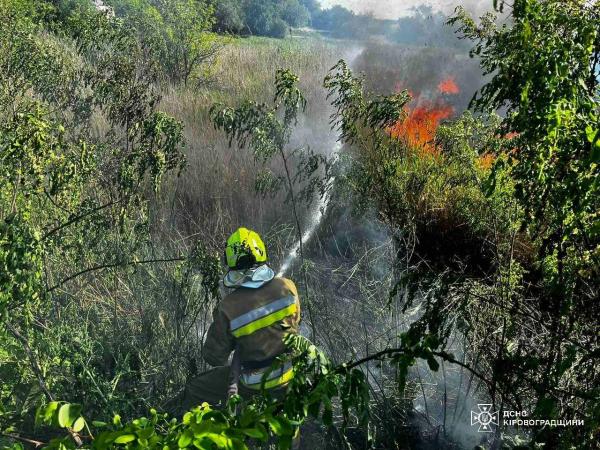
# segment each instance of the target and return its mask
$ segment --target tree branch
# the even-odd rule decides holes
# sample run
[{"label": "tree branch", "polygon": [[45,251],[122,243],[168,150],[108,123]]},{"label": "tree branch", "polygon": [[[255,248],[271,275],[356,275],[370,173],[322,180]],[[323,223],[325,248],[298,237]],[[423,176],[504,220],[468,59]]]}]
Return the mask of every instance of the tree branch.
[{"label": "tree branch", "polygon": [[122,199],[118,199],[107,204],[102,205],[95,208],[85,213],[78,216],[72,218],[68,221],[61,224],[55,228],[47,232],[42,236],[42,240],[44,240],[63,229],[101,210],[112,206],[122,201]]},{"label": "tree branch", "polygon": [[108,263],[99,265],[84,269],[76,273],[69,276],[47,290],[46,293],[51,292],[55,290],[70,281],[78,277],[88,273],[109,268],[122,267],[141,264],[163,263],[184,261],[189,258],[181,256],[183,257],[178,257],[162,259],[157,259],[137,261],[132,261],[113,263]]},{"label": "tree branch", "polygon": [[[373,360],[379,360],[397,354],[405,353],[405,349],[397,348],[387,349],[365,357],[357,361],[338,367],[337,371],[341,372],[345,370],[350,370]],[[491,384],[491,381],[485,378],[482,374],[463,362],[457,360],[451,355],[445,352],[441,352],[431,351],[433,355],[441,358],[447,362],[458,365],[468,371],[487,384]]]},{"label": "tree branch", "polygon": [[49,401],[54,401],[54,397],[49,390],[44,380],[42,370],[36,357],[31,348],[27,339],[12,325],[6,320],[5,324],[10,333],[22,344],[29,359],[30,364],[31,368],[35,375],[38,381],[39,386]]},{"label": "tree branch", "polygon": [[[22,344],[28,357],[32,371],[33,371],[38,381],[38,384],[49,401],[55,401],[54,397],[46,385],[41,367],[38,360],[30,346],[27,338],[22,335],[17,328],[16,328],[7,321],[6,320],[5,324],[10,333]],[[82,446],[83,442],[78,434],[71,429],[67,428],[68,432],[78,447]],[[31,441],[29,443],[35,444],[38,441]],[[13,436],[16,439],[26,439]]]},{"label": "tree branch", "polygon": [[15,434],[5,433],[1,433],[0,435],[4,436],[11,439],[20,441],[31,445],[35,448],[37,448],[42,447],[46,445],[46,443],[39,441],[23,437]]}]

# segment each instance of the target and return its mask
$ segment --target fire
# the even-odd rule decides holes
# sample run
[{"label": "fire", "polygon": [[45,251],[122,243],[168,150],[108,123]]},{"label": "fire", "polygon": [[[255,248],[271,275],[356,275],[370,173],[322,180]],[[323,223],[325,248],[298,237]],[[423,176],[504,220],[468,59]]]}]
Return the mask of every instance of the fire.
[{"label": "fire", "polygon": [[[422,153],[437,154],[434,141],[436,132],[439,125],[442,120],[452,117],[454,113],[454,108],[446,103],[441,99],[433,100],[435,101],[422,100],[420,95],[413,96],[416,106],[410,106],[406,108],[406,118],[400,121],[390,128],[389,132],[391,136],[403,140],[410,147]],[[453,95],[459,94],[460,90],[453,78],[447,78],[438,85],[438,94]]]},{"label": "fire", "polygon": [[[450,118],[454,115],[455,111],[453,107],[447,103],[447,95],[459,95],[460,89],[453,77],[449,77],[438,84],[433,100],[425,100],[426,95],[416,94],[409,90],[408,91],[413,99],[412,105],[405,106],[406,117],[395,124],[388,129],[389,135],[403,142],[413,151],[421,157],[429,155],[436,157],[440,156],[440,150],[436,146],[435,139],[437,130],[442,120]],[[489,171],[496,160],[496,154],[487,152],[477,157],[476,164],[480,170]],[[400,91],[404,87],[399,83],[396,88]],[[507,138],[513,138],[517,134],[509,134]]]},{"label": "fire", "polygon": [[456,95],[460,93],[460,89],[456,83],[454,79],[454,78],[451,77],[446,79],[439,83],[438,88],[438,90],[441,94]]},{"label": "fire", "polygon": [[425,102],[420,105],[411,109],[407,109],[407,116],[404,120],[397,123],[389,130],[391,136],[404,140],[410,147],[428,153],[436,153],[434,141],[436,131],[441,121],[452,116],[454,112],[453,107],[446,105],[437,105]]}]

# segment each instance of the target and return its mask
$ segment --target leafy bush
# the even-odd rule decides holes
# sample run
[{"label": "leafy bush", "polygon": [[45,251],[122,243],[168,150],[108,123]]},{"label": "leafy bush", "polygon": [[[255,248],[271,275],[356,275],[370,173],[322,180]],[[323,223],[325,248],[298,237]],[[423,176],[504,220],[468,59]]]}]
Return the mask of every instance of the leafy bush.
[{"label": "leafy bush", "polygon": [[[111,423],[96,421],[88,422],[82,415],[82,405],[63,402],[51,401],[40,407],[36,414],[36,425],[64,429],[67,435],[53,439],[48,442],[28,441],[46,449],[85,448],[105,449],[142,447],[155,449],[182,448],[248,449],[252,443],[260,442],[265,443],[272,437],[277,438],[278,448],[289,449],[299,427],[308,417],[319,418],[326,424],[331,425],[333,420],[332,399],[340,398],[345,423],[350,423],[354,412],[363,426],[368,418],[368,388],[362,372],[355,368],[340,367],[335,369],[324,355],[302,337],[291,335],[286,343],[293,352],[296,375],[290,383],[289,393],[284,400],[272,399],[266,391],[263,396],[246,403],[237,396],[231,398],[226,409],[215,410],[205,403],[184,414],[180,421],[176,418],[169,419],[167,414],[159,414],[154,408],[150,412],[150,418],[141,417],[124,424],[119,415],[114,416]],[[14,444],[11,449],[20,449],[20,444]]]},{"label": "leafy bush", "polygon": [[114,7],[117,16],[124,18],[127,23],[136,29],[140,40],[152,53],[157,62],[161,64],[165,73],[171,81],[175,83],[182,82],[187,83],[190,78],[202,78],[202,70],[209,68],[217,51],[222,45],[220,39],[211,32],[215,24],[214,8],[210,1],[187,0],[176,0],[167,2],[155,0],[114,0],[109,3]]},{"label": "leafy bush", "polygon": [[287,36],[289,27],[287,23],[283,19],[275,18],[270,24],[269,30],[267,34],[268,36],[276,38],[283,38]]},{"label": "leafy bush", "polygon": [[228,33],[241,34],[245,28],[245,16],[240,2],[233,0],[220,0],[216,5],[215,15],[216,21],[215,28],[217,32],[223,33],[227,32]]},{"label": "leafy bush", "polygon": [[286,0],[281,7],[281,16],[284,21],[292,27],[301,27],[307,25],[309,21],[309,14],[307,8],[298,2],[298,0]]},{"label": "leafy bush", "polygon": [[[64,21],[49,2],[3,0],[0,4],[0,65],[4,74],[0,99],[0,227],[0,264],[3,268],[0,296],[0,340],[2,348],[11,350],[1,356],[0,422],[3,429],[23,420],[40,397],[87,398],[90,411],[110,407],[122,399],[116,384],[122,376],[130,384],[135,377],[124,377],[117,365],[135,366],[136,355],[120,353],[116,339],[112,354],[88,336],[89,326],[101,327],[102,319],[90,325],[90,316],[103,309],[100,298],[79,280],[115,268],[126,268],[162,259],[154,255],[144,259],[142,250],[147,240],[148,194],[159,190],[165,174],[179,172],[184,166],[182,124],[156,109],[158,72],[152,61],[146,60],[142,46],[130,29],[90,9],[75,10]],[[88,315],[85,321],[71,311],[88,300]],[[68,286],[78,285],[78,297],[68,296]],[[106,133],[95,133],[93,125],[102,122]],[[113,326],[117,326],[118,316],[112,311]]]},{"label": "leafy bush", "polygon": [[[515,197],[526,214],[521,226],[526,231],[535,251],[531,265],[525,267],[529,279],[520,281],[517,275],[512,311],[527,309],[526,297],[536,298],[535,325],[538,330],[535,345],[524,344],[525,336],[510,332],[506,337],[512,345],[505,352],[500,351],[498,359],[510,365],[498,374],[498,382],[508,389],[517,378],[531,380],[525,390],[530,396],[531,409],[536,417],[563,417],[577,410],[585,418],[585,427],[565,433],[555,432],[536,432],[534,439],[548,446],[568,446],[574,436],[594,440],[593,428],[600,422],[596,399],[582,392],[596,392],[599,376],[590,363],[597,348],[598,295],[600,266],[597,257],[600,251],[599,217],[600,204],[598,188],[600,136],[598,128],[598,105],[600,94],[598,75],[600,52],[598,2],[580,2],[520,0],[511,7],[512,22],[510,26],[497,26],[492,15],[484,16],[479,25],[462,10],[451,20],[466,37],[474,41],[473,54],[481,54],[481,66],[492,76],[473,103],[479,110],[506,107],[507,113],[499,132],[515,136],[513,147],[495,164],[490,183],[493,188],[501,184],[496,175],[509,170],[515,184]],[[515,281],[510,259],[504,268],[512,285]],[[513,315],[507,323],[517,321]],[[504,6],[502,1],[498,6],[500,12]]]}]

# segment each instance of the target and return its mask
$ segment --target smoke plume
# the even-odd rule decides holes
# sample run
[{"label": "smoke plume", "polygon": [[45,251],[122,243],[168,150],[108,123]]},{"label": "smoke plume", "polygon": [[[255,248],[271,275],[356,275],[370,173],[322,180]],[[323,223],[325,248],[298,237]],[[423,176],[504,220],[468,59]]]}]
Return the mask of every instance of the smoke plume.
[{"label": "smoke plume", "polygon": [[386,19],[396,19],[400,17],[413,15],[415,8],[422,6],[427,6],[432,8],[433,12],[437,12],[448,15],[452,13],[459,4],[472,13],[478,16],[492,8],[492,2],[488,0],[463,0],[459,2],[456,0],[401,0],[321,0],[323,7],[328,8],[336,5],[340,5],[350,9],[357,13],[372,14],[377,18]]}]

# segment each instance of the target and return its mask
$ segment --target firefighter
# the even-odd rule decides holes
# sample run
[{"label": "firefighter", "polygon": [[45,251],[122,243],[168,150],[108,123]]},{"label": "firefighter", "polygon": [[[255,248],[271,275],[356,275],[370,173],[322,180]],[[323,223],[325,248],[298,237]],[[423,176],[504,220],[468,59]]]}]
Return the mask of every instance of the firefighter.
[{"label": "firefighter", "polygon": [[[214,368],[189,381],[183,394],[183,398],[178,406],[184,411],[206,402],[216,406],[225,404],[228,394],[237,393],[246,399],[260,393],[262,386],[276,396],[283,394],[288,383],[293,376],[292,362],[285,361],[285,335],[299,333],[300,307],[296,286],[291,280],[277,277],[269,266],[266,248],[259,234],[246,228],[240,228],[228,238],[225,250],[225,260],[229,270],[223,280],[225,286],[233,290],[213,310],[213,321],[208,331],[203,350],[203,359]],[[233,360],[239,363],[239,390],[236,392],[236,370],[227,365],[231,354],[235,350]],[[276,359],[283,355],[282,361],[276,363],[273,370],[263,380],[265,373],[269,371]]]}]

